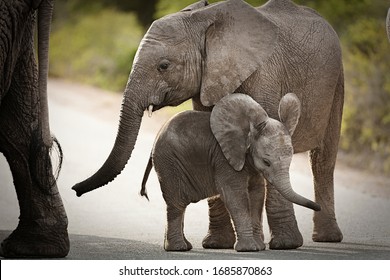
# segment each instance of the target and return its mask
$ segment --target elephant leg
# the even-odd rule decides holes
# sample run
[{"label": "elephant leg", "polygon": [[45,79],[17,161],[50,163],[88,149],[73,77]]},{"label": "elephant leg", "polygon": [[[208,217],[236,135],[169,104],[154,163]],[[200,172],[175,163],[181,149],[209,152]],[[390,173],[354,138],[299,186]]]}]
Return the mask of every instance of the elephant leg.
[{"label": "elephant leg", "polygon": [[40,145],[38,136],[32,128],[36,118],[39,114],[35,113],[39,103],[34,100],[34,96],[28,88],[24,89],[22,83],[16,90],[9,92],[2,101],[0,113],[0,151],[5,155],[10,167],[19,204],[20,214],[18,226],[1,244],[0,255],[6,257],[65,257],[69,251],[69,242],[67,228],[68,223],[65,210],[52,172],[49,150]]},{"label": "elephant leg", "polygon": [[192,249],[192,244],[185,238],[184,233],[184,219],[185,207],[178,207],[171,204],[167,204],[167,224],[165,236],[164,247],[165,251],[187,251]]},{"label": "elephant leg", "polygon": [[208,232],[206,236],[202,242],[202,246],[207,249],[229,249],[233,248],[236,239],[233,227],[231,222],[231,218],[227,210],[223,201],[218,197],[213,197],[208,199],[209,213],[209,227]]},{"label": "elephant leg", "polygon": [[241,189],[232,189],[229,186],[222,190],[222,197],[229,212],[233,221],[234,226],[236,233],[236,241],[234,245],[234,249],[239,252],[252,251],[258,251],[262,249],[255,239],[253,234],[252,219],[249,206],[249,198],[247,193]]},{"label": "elephant leg", "polygon": [[[183,174],[184,172],[177,164],[176,158],[172,158],[171,148],[166,146],[166,150],[169,155],[168,157],[162,156],[159,150],[154,150],[154,156],[153,161],[155,170],[158,176],[163,197],[167,206],[167,223],[165,231],[164,248],[167,251],[188,251],[192,249],[192,244],[184,237],[184,216],[186,208],[190,202],[183,199],[181,190],[186,188],[187,183],[179,174]],[[166,168],[167,165],[171,168]]]},{"label": "elephant leg", "polygon": [[322,210],[314,213],[313,221],[314,225],[312,240],[318,242],[341,242],[343,238],[342,233],[337,223],[335,214],[334,191],[334,172],[338,149],[338,143],[340,135],[341,120],[343,103],[343,79],[340,79],[336,89],[336,94],[333,103],[330,121],[325,136],[322,147],[310,151],[311,166],[314,179],[315,201],[321,205]]},{"label": "elephant leg", "polygon": [[18,154],[18,150],[6,155],[13,177],[20,209],[20,214],[18,226],[1,244],[0,255],[6,257],[65,257],[69,251],[69,242],[67,230],[67,217],[53,176],[51,179],[53,186],[41,186],[36,183],[34,178],[30,172],[30,166],[26,157],[22,154]]},{"label": "elephant leg", "polygon": [[313,219],[314,225],[312,239],[317,242],[341,242],[343,237],[342,233],[337,223],[335,214],[334,199],[334,189],[333,168],[330,166],[326,167],[325,165],[329,164],[329,152],[324,153],[323,149],[317,149],[310,152],[314,180],[315,196],[315,201],[321,205],[321,211],[315,212]]},{"label": "elephant leg", "polygon": [[252,219],[253,233],[255,241],[257,242],[261,250],[265,249],[263,228],[262,211],[263,213],[265,194],[265,183],[264,178],[261,174],[257,176],[250,177],[248,188],[250,203],[250,210]]},{"label": "elephant leg", "polygon": [[268,222],[270,230],[271,238],[269,245],[269,249],[294,249],[299,247],[303,245],[303,238],[298,228],[297,222],[295,216],[293,204],[287,200],[276,190],[274,186],[267,182],[266,192],[267,190],[266,199],[266,209]]},{"label": "elephant leg", "polygon": [[236,235],[236,241],[233,248],[237,251],[258,251],[261,249],[255,240],[253,234],[252,219],[250,209],[250,205],[248,191],[248,179],[249,177],[245,171],[237,172],[231,172],[230,168],[228,172],[222,168],[216,168],[215,173],[215,182],[217,190],[226,207],[232,219]]}]

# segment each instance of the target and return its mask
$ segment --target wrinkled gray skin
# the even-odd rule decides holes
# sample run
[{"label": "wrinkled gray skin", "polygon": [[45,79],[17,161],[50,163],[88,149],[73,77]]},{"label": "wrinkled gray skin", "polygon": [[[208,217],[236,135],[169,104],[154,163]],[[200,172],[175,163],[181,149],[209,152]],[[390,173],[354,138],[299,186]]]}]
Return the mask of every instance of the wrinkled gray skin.
[{"label": "wrinkled gray skin", "polygon": [[262,217],[265,189],[251,183],[262,175],[268,182],[272,182],[275,187],[287,200],[315,210],[321,210],[319,205],[295,193],[291,187],[289,176],[289,169],[293,153],[291,137],[298,122],[300,111],[300,102],[294,94],[288,94],[282,98],[279,108],[279,116],[283,123],[269,117],[260,105],[247,95],[241,94],[232,94],[221,99],[210,112],[186,111],[175,116],[162,128],[156,140],[149,163],[144,176],[141,193],[147,197],[145,185],[150,171],[152,162],[158,175],[163,196],[167,204],[167,224],[164,247],[168,251],[186,251],[192,249],[191,243],[185,238],[183,230],[184,214],[187,204],[218,195],[224,203],[232,219],[236,234],[235,251],[256,251],[265,249],[263,232],[258,222]]},{"label": "wrinkled gray skin", "polygon": [[[324,210],[314,213],[313,241],[338,242],[342,240],[342,234],[336,222],[334,203],[334,181],[333,176],[337,154],[344,95],[344,82],[339,39],[330,25],[313,10],[298,6],[288,0],[272,0],[257,9],[239,0],[231,0],[209,5],[204,1],[198,2],[179,12],[155,21],[145,35],[138,49],[125,91],[117,137],[113,149],[103,166],[89,178],[73,187],[78,196],[109,183],[122,171],[131,155],[139,130],[144,110],[153,106],[154,110],[170,105],[177,105],[192,97],[195,110],[209,110],[224,96],[236,91],[248,94],[262,106],[271,118],[278,119],[278,105],[283,95],[293,91],[302,103],[301,117],[292,139],[295,153],[310,151],[311,164],[314,178],[315,200]],[[266,209],[271,233],[270,249],[296,248],[302,245],[303,239],[298,229],[292,203],[287,201],[267,181]],[[221,200],[209,198],[210,220],[209,232],[202,245],[207,248],[231,248],[235,240],[229,216]],[[263,184],[263,180],[259,177],[256,183]]]},{"label": "wrinkled gray skin", "polygon": [[[50,150],[53,144],[53,139],[50,133],[48,114],[47,97],[48,41],[53,5],[52,1],[44,0],[0,0],[0,140],[0,150],[5,156],[10,166],[18,199],[20,210],[19,224],[9,237],[1,243],[0,255],[6,257],[63,257],[67,255],[69,250],[69,242],[67,230],[67,218],[55,180],[50,159]],[[34,56],[34,45],[33,41],[36,13],[38,8],[38,41],[39,71]]]}]

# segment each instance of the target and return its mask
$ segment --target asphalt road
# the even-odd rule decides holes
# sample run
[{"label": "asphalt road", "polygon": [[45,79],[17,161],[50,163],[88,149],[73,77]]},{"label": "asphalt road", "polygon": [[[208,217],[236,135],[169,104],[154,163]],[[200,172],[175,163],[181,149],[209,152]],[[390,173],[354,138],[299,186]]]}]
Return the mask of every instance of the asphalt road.
[{"label": "asphalt road", "polygon": [[[63,167],[58,184],[68,214],[71,249],[67,259],[316,259],[390,259],[390,179],[347,167],[341,163],[337,164],[335,176],[335,190],[337,219],[344,235],[343,243],[315,243],[311,241],[312,221],[312,211],[299,206],[295,206],[298,223],[304,238],[304,245],[296,250],[266,251],[251,253],[237,253],[232,250],[206,250],[202,248],[201,241],[207,231],[207,202],[202,201],[187,208],[185,220],[185,231],[187,238],[195,248],[189,252],[165,252],[162,247],[165,227],[165,204],[162,198],[156,175],[153,171],[147,184],[150,202],[138,195],[152,144],[160,126],[168,117],[168,113],[162,109],[154,114],[152,118],[144,117],[140,133],[131,159],[122,173],[117,179],[108,185],[78,198],[71,189],[74,184],[86,178],[99,168],[111,150],[116,134],[121,100],[121,96],[93,88],[69,83],[52,79],[49,84],[50,112],[51,129],[60,141],[65,155]],[[0,240],[4,239],[10,231],[16,226],[19,213],[11,175],[4,157],[0,154]],[[312,178],[306,153],[294,156],[291,168],[292,185],[296,191],[310,198],[313,197]],[[268,231],[265,218],[265,233]],[[270,239],[266,233],[266,242]]]}]

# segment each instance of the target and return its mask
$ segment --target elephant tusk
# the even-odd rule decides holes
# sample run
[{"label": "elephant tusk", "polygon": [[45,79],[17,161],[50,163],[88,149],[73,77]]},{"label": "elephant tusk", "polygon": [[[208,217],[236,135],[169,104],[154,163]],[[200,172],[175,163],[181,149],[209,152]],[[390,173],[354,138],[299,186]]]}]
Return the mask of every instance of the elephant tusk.
[{"label": "elephant tusk", "polygon": [[152,117],[153,109],[153,105],[149,105],[148,110],[148,116],[151,117]]}]

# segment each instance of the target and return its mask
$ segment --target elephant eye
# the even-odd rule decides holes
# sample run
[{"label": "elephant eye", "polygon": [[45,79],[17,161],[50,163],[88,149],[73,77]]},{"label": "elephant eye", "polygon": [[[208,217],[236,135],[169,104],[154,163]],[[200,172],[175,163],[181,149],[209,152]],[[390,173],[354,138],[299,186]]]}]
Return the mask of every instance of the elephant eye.
[{"label": "elephant eye", "polygon": [[271,165],[271,162],[267,159],[263,158],[263,163],[268,167],[272,166]]},{"label": "elephant eye", "polygon": [[158,70],[161,71],[167,70],[169,68],[170,62],[166,60],[162,60],[164,61],[161,61],[158,67]]}]

